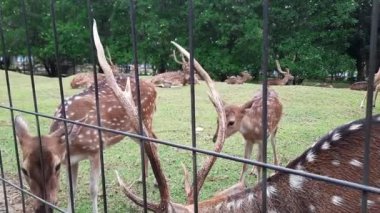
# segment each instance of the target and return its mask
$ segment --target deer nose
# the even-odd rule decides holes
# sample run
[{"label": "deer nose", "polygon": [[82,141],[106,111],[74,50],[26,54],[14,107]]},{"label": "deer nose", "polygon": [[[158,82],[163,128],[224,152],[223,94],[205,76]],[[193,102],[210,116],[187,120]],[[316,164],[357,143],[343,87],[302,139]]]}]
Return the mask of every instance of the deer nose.
[{"label": "deer nose", "polygon": [[38,209],[35,210],[35,213],[53,213],[53,209],[51,207],[44,204],[43,204],[41,205],[40,205]]}]

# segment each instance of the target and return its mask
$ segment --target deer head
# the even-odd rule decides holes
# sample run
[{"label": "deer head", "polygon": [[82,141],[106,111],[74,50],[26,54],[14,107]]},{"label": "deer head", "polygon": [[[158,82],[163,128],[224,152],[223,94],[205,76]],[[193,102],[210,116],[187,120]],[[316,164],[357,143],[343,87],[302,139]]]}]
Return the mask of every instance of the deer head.
[{"label": "deer head", "polygon": [[[66,150],[65,147],[65,129],[62,127],[47,135],[40,138],[30,134],[27,122],[20,116],[16,116],[15,121],[15,128],[18,141],[21,147],[23,157],[23,161],[21,166],[23,174],[33,194],[51,203],[55,204],[57,201],[57,194],[59,186],[59,179],[61,163],[65,157]],[[69,141],[75,136],[80,129],[79,125],[67,124],[68,130]],[[52,210],[36,199],[33,205],[36,212],[43,212]]]}]

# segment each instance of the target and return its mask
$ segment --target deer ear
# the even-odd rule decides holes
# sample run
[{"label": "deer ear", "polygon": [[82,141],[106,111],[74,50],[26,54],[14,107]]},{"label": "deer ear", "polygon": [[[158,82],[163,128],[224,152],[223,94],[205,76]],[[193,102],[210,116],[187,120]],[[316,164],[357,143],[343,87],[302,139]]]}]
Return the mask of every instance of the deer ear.
[{"label": "deer ear", "polygon": [[29,133],[29,130],[27,122],[21,117],[23,116],[18,115],[17,117],[16,115],[14,122],[15,120],[15,127],[16,135],[18,138],[20,144],[23,145],[23,144],[26,140],[27,139],[31,137]]},{"label": "deer ear", "polygon": [[251,108],[254,100],[253,99],[245,103],[241,106],[241,109],[243,113],[247,110]]}]

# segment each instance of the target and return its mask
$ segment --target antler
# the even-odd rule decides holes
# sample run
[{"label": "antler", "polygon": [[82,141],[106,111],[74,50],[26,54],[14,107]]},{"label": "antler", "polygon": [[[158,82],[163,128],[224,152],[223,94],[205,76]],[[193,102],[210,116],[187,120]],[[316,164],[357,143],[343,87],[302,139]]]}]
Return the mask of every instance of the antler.
[{"label": "antler", "polygon": [[[94,19],[93,30],[94,42],[97,50],[97,54],[99,63],[103,70],[105,74],[106,80],[108,84],[113,91],[129,117],[133,127],[136,132],[140,131],[139,130],[138,119],[138,114],[133,100],[128,77],[127,82],[126,88],[124,93],[117,84],[115,79],[112,73],[112,69],[107,62],[104,52],[104,50],[99,37],[95,20]],[[161,198],[161,202],[157,210],[166,211],[168,207],[168,205],[170,198],[169,191],[166,179],[162,171],[156,148],[148,141],[144,141],[144,148],[147,155],[150,161],[152,169],[158,184]],[[143,133],[149,137],[153,137],[152,132],[148,131],[143,123]]]},{"label": "antler", "polygon": [[277,67],[277,71],[283,74],[286,74],[286,72],[284,72],[281,68],[280,64],[278,60],[275,60],[276,66]]},{"label": "antler", "polygon": [[[208,74],[198,62],[194,58],[194,65],[195,69],[201,77],[205,80],[210,92],[208,95],[216,110],[218,114],[219,124],[216,142],[214,146],[214,151],[219,153],[222,149],[224,144],[226,123],[226,119],[222,101],[219,94],[215,88],[214,83]],[[197,179],[198,183],[193,183],[193,186],[197,184],[197,189],[198,193],[199,193],[210,170],[214,164],[216,160],[216,156],[209,156],[204,163],[201,168],[197,173]],[[193,196],[194,198],[194,187],[190,187],[192,188],[187,191],[187,200],[188,204],[194,203]],[[172,44],[177,47],[177,48],[183,55],[189,59],[190,55],[185,49],[175,42],[171,41]],[[191,185],[185,180],[185,188]]]},{"label": "antler", "polygon": [[174,59],[175,62],[182,65],[184,63],[182,62],[181,62],[177,59],[175,50],[173,50],[173,54],[172,55]]}]

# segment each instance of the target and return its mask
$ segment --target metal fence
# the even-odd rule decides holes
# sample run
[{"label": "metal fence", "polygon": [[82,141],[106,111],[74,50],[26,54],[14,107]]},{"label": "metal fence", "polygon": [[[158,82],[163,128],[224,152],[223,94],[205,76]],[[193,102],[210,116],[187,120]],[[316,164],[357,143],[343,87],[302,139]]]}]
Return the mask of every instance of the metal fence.
[{"label": "metal fence", "polygon": [[[267,169],[269,169],[302,176],[313,179],[327,182],[356,189],[362,191],[362,212],[367,212],[367,207],[368,193],[380,193],[380,188],[368,187],[369,179],[369,149],[372,109],[373,91],[368,89],[368,95],[366,111],[365,148],[363,183],[359,184],[301,171],[282,167],[266,163],[267,155],[266,145],[267,143],[267,135],[264,136],[262,153],[264,161],[262,162],[240,158],[221,153],[197,148],[195,112],[195,95],[194,84],[191,84],[191,130],[192,146],[185,146],[166,141],[155,139],[148,139],[152,142],[182,149],[187,151],[192,152],[193,172],[193,182],[197,183],[197,169],[198,165],[197,158],[198,153],[215,156],[229,160],[263,167],[262,192],[262,196],[263,204],[261,208],[262,212],[267,212],[266,198],[267,178]],[[40,125],[40,117],[62,121],[66,123],[80,123],[66,119],[66,114],[63,119],[40,113],[35,87],[33,67],[31,63],[29,63],[30,77],[34,103],[34,111],[28,111],[16,108],[12,105],[12,95],[9,78],[8,70],[5,70],[5,75],[9,105],[0,105],[0,111],[9,111],[11,115],[9,119],[12,121],[17,171],[19,185],[15,185],[4,176],[2,157],[0,152],[0,169],[1,175],[0,179],[3,184],[3,191],[5,199],[5,212],[9,211],[8,207],[6,186],[15,188],[21,191],[22,199],[23,212],[26,212],[25,205],[25,194],[34,197],[57,211],[64,212],[64,210],[51,203],[49,203],[25,190],[20,165],[20,157],[18,153],[19,148],[16,139],[15,126],[14,117],[15,113],[26,113],[35,116],[38,136],[41,136]],[[268,18],[269,8],[269,0],[263,0],[263,33],[262,70],[264,77],[262,91],[263,89],[263,132],[267,133],[267,89],[267,79],[269,44],[269,22]],[[377,36],[379,9],[379,1],[373,1],[372,16],[369,71],[368,88],[373,88],[373,84],[376,58]],[[87,125],[98,130],[98,135],[102,134],[101,130],[110,131],[139,139],[142,141],[140,148],[141,154],[141,162],[144,161],[144,152],[143,143],[146,138],[140,131],[140,135],[117,131],[101,127],[99,108],[99,100],[97,88],[97,76],[95,75],[96,65],[95,53],[92,51],[91,59],[93,63],[95,86],[97,115],[97,120],[98,126]],[[136,29],[136,1],[130,0],[131,9],[130,14],[130,19],[132,32],[133,50],[136,83],[139,87],[137,48]],[[193,40],[194,10],[193,0],[189,0],[188,18],[190,61],[190,70],[193,82],[194,80],[194,44]],[[107,192],[104,172],[103,143],[100,136],[100,149],[103,205],[104,205],[104,212],[108,212],[107,203]],[[23,21],[26,34],[25,41],[29,61],[32,61],[32,56],[26,12],[25,0],[20,0]],[[59,50],[58,36],[56,27],[55,8],[55,0],[51,0],[51,5],[52,31],[54,35],[55,47],[55,57],[57,62],[59,62]],[[2,51],[2,55],[6,57],[6,43],[3,30],[1,8],[0,9],[0,31]],[[87,0],[88,22],[90,30],[93,17],[91,0]],[[196,184],[194,187],[194,212],[198,212],[198,196]],[[144,178],[143,185],[144,211],[147,212],[147,204],[146,183]],[[61,74],[59,80],[61,103],[63,105],[65,101]],[[142,129],[141,104],[139,90],[138,91],[138,100],[137,104],[140,121],[140,129]],[[71,177],[69,178],[71,200],[70,201],[74,208],[72,182]],[[141,172],[145,177],[145,172],[144,163],[142,163]],[[92,37],[88,44],[94,51]],[[68,146],[68,141],[66,141],[67,152],[69,152]],[[68,171],[71,176],[70,168]],[[76,211],[73,207],[72,212]]]}]

